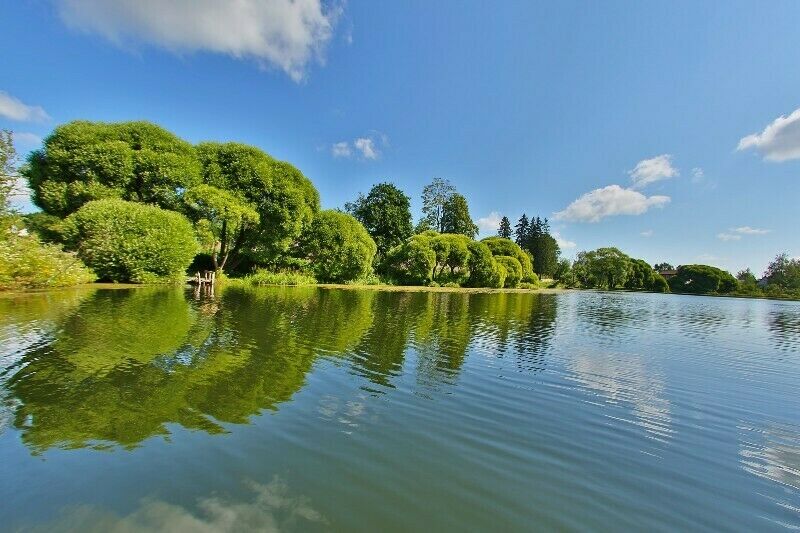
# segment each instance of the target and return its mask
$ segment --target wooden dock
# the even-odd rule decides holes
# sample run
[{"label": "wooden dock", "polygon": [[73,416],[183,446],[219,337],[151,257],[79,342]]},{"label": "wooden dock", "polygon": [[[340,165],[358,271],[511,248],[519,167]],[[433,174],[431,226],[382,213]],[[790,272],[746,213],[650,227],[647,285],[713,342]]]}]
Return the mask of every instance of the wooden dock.
[{"label": "wooden dock", "polygon": [[197,272],[194,277],[188,279],[188,282],[194,284],[198,286],[213,286],[215,282],[215,271],[205,271],[203,272]]}]

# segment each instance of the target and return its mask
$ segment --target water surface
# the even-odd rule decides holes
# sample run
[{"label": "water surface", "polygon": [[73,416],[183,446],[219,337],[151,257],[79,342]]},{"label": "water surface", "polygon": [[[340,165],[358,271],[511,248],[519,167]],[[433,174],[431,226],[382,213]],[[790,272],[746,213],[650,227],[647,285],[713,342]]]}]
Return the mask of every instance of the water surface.
[{"label": "water surface", "polygon": [[410,293],[302,288],[228,289],[211,297],[176,288],[82,289],[0,297],[0,529],[108,531],[234,531],[248,529],[302,531],[627,530],[777,530],[800,526],[800,304],[787,302],[630,293],[496,294]]}]

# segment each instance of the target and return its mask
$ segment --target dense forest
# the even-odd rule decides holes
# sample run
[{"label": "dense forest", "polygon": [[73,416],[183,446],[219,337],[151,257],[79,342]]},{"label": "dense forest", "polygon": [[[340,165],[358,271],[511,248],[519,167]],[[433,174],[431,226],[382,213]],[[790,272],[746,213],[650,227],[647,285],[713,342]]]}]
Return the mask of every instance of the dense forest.
[{"label": "dense forest", "polygon": [[[579,253],[573,262],[563,258],[546,218],[522,214],[514,226],[504,215],[496,236],[476,240],[478,229],[471,216],[467,199],[447,180],[436,178],[422,190],[422,219],[413,224],[410,198],[393,183],[378,183],[339,210],[321,210],[319,194],[311,181],[291,164],[276,159],[256,147],[232,142],[205,142],[193,145],[148,122],[107,123],[76,121],[57,127],[21,166],[16,156],[10,131],[0,137],[0,289],[50,287],[93,281],[148,283],[181,282],[193,271],[214,270],[223,278],[254,284],[356,283],[462,287],[535,288],[545,280],[550,286],[752,296],[797,297],[800,293],[800,261],[779,254],[760,281],[748,270],[736,276],[707,265],[653,266],[611,247]],[[9,195],[19,177],[26,179],[38,212],[22,216],[9,208]]]}]

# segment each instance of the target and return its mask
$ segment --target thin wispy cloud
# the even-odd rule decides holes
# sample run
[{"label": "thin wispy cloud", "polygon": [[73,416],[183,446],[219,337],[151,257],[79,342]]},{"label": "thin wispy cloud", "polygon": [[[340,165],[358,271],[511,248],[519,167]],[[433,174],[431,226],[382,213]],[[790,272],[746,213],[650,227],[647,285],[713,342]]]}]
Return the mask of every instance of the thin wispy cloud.
[{"label": "thin wispy cloud", "polygon": [[373,160],[379,157],[380,153],[376,147],[373,139],[369,138],[358,138],[353,142],[354,146],[361,154],[363,158]]},{"label": "thin wispy cloud", "polygon": [[651,237],[654,233],[653,230],[647,230],[640,232],[640,234],[643,237],[647,238]]},{"label": "thin wispy cloud", "polygon": [[741,139],[738,144],[737,150],[756,149],[766,160],[778,162],[800,158],[800,107],[787,116],[780,116],[771,123],[760,133],[751,134]]},{"label": "thin wispy cloud", "polygon": [[14,121],[23,122],[41,122],[51,119],[43,108],[39,106],[26,104],[17,98],[5,92],[0,91],[0,116]]},{"label": "thin wispy cloud", "polygon": [[764,229],[753,228],[749,226],[742,226],[740,227],[734,228],[730,231],[740,234],[745,235],[763,235],[768,233],[772,230]]},{"label": "thin wispy cloud", "polygon": [[341,141],[333,144],[331,148],[331,154],[335,157],[350,157],[352,154],[352,150],[349,143],[345,141]]},{"label": "thin wispy cloud", "polygon": [[722,232],[724,233],[718,233],[717,236],[718,239],[725,242],[732,241],[737,241],[742,239],[741,235],[732,233],[728,233]]},{"label": "thin wispy cloud", "polygon": [[635,167],[628,172],[631,177],[633,184],[633,188],[640,189],[648,185],[656,182],[674,177],[679,175],[679,171],[672,165],[672,156],[668,154],[663,154],[652,158],[639,161]]},{"label": "thin wispy cloud", "polygon": [[209,52],[223,54],[239,59],[253,59],[265,68],[277,68],[283,71],[294,81],[303,81],[311,61],[323,62],[325,49],[332,36],[336,22],[342,11],[341,4],[325,3],[321,0],[238,0],[234,2],[221,2],[214,0],[56,0],[61,18],[69,27],[86,32],[98,34],[118,45],[144,43],[160,47],[177,53],[194,52]]},{"label": "thin wispy cloud", "polygon": [[567,239],[561,235],[559,231],[553,231],[552,236],[556,241],[559,246],[562,250],[573,249],[577,246],[575,242]]},{"label": "thin wispy cloud", "polygon": [[563,210],[554,214],[555,218],[562,221],[595,223],[607,217],[623,215],[642,215],[652,208],[660,208],[670,202],[670,197],[661,195],[647,196],[637,191],[617,185],[610,185],[586,193],[570,204]]}]

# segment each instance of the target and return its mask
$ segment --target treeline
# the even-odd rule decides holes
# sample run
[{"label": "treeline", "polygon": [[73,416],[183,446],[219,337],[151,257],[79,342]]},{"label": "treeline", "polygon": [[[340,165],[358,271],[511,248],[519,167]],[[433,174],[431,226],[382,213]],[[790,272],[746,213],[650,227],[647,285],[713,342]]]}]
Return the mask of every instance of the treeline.
[{"label": "treeline", "polygon": [[[42,211],[22,217],[14,215],[13,228],[3,232],[3,242],[23,242],[56,257],[53,270],[67,270],[61,263],[73,264],[73,275],[42,279],[22,268],[31,261],[11,252],[0,266],[0,282],[5,287],[51,286],[97,279],[102,281],[146,283],[182,280],[189,271],[212,269],[234,277],[248,276],[253,283],[309,281],[344,283],[397,283],[465,285],[480,287],[513,287],[537,282],[535,256],[547,231],[546,224],[530,224],[515,243],[508,239],[475,240],[478,230],[469,213],[467,201],[447,180],[436,179],[423,189],[423,218],[413,227],[409,198],[393,184],[381,183],[345,206],[345,211],[320,209],[319,195],[313,184],[296,168],[252,146],[236,143],[205,142],[193,145],[158,126],[147,122],[105,123],[78,121],[58,126],[44,141],[42,149],[32,152],[18,173],[28,181],[32,201]],[[9,161],[7,174],[16,176],[16,167]]]}]

